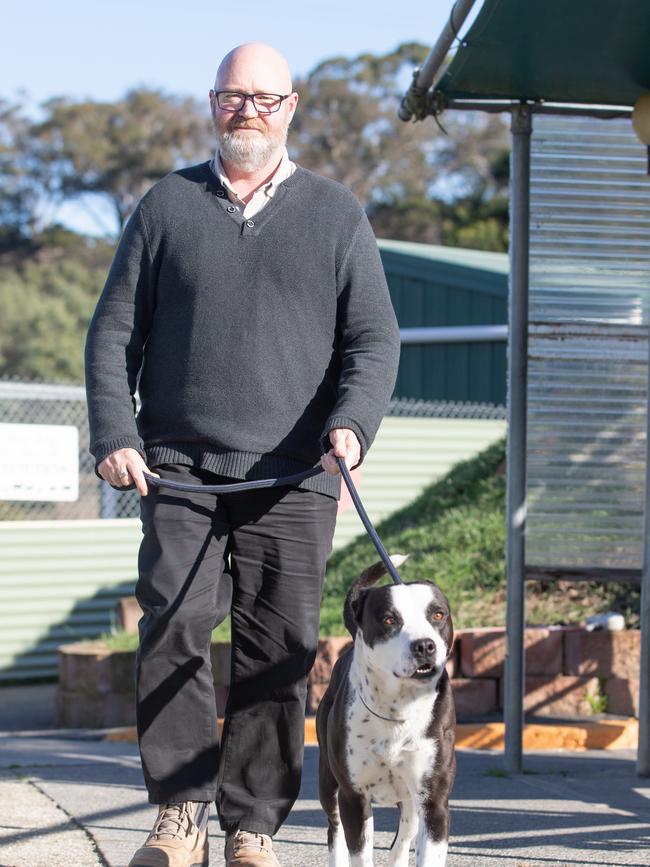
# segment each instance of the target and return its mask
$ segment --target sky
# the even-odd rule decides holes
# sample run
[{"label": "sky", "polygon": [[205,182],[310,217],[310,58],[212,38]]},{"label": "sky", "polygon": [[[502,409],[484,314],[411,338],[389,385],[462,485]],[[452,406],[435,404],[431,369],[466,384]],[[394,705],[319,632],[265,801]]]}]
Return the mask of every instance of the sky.
[{"label": "sky", "polygon": [[[171,94],[192,96],[206,101],[220,58],[233,46],[248,41],[267,41],[285,55],[295,76],[306,74],[325,58],[339,55],[354,56],[363,52],[386,53],[404,41],[420,41],[431,47],[440,34],[453,6],[453,0],[415,0],[411,4],[392,0],[282,0],[232,0],[227,4],[202,0],[103,0],[11,0],[3,4],[2,22],[4,38],[0,55],[0,97],[11,100],[20,99],[33,114],[42,101],[54,96],[114,100],[133,87],[149,86]],[[76,229],[93,231],[87,220],[75,206],[63,206],[56,218]]]},{"label": "sky", "polygon": [[143,85],[206,99],[219,61],[230,48],[245,41],[266,41],[286,56],[295,75],[307,73],[321,60],[336,55],[352,56],[365,51],[384,53],[402,42],[416,40],[431,46],[439,35],[453,5],[453,0],[418,0],[407,5],[391,0],[280,0],[232,0],[227,4],[197,0],[113,0],[104,3],[97,0],[11,0],[3,5],[2,23],[4,35],[0,61],[0,94],[13,99],[24,90],[35,104],[57,94],[111,101],[130,88]]}]

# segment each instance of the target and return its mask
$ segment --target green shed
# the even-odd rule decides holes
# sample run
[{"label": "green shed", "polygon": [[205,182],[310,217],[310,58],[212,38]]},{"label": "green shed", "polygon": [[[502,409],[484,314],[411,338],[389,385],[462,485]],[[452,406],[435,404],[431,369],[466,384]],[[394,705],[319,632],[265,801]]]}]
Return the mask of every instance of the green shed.
[{"label": "green shed", "polygon": [[[380,239],[378,243],[392,299],[401,328],[456,326],[504,325],[507,321],[508,259],[506,254]],[[506,395],[506,343],[493,342],[416,345],[403,346],[395,394],[399,398],[504,404]]]}]

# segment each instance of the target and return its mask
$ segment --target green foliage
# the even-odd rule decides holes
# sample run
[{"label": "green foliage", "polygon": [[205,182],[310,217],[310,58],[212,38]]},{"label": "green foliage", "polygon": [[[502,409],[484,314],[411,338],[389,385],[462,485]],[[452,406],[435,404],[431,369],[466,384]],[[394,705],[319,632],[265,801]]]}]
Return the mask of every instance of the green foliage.
[{"label": "green foliage", "polygon": [[35,224],[39,195],[39,184],[33,164],[31,125],[19,104],[12,104],[0,97],[0,249],[19,244],[22,239],[29,237]]},{"label": "green foliage", "polygon": [[[471,460],[458,464],[447,475],[424,490],[416,500],[378,525],[377,529],[384,545],[390,553],[409,554],[409,559],[401,570],[406,580],[435,580],[448,596],[457,626],[468,625],[468,604],[486,594],[491,597],[503,587],[505,569],[504,558],[505,541],[504,476],[499,471],[504,459],[504,442],[498,442]],[[328,565],[321,628],[323,633],[343,634],[342,609],[345,593],[357,576],[378,558],[370,540],[364,534],[333,555]]]},{"label": "green foliage", "polygon": [[585,700],[589,708],[589,712],[593,715],[599,715],[607,712],[608,702],[607,696],[604,687],[604,678],[600,677],[598,680],[598,689],[594,692],[585,692]]},{"label": "green foliage", "polygon": [[[302,100],[290,134],[290,149],[300,163],[351,188],[364,205],[377,235],[394,239],[504,250],[506,243],[508,164],[508,132],[500,116],[452,112],[443,120],[450,134],[445,137],[431,119],[412,125],[398,120],[397,107],[413,68],[425,59],[428,49],[420,43],[407,43],[382,56],[363,54],[356,57],[333,57],[320,64],[306,79],[295,84]],[[466,213],[457,212],[458,201]]]},{"label": "green foliage", "polygon": [[137,202],[152,184],[166,174],[182,165],[204,159],[212,145],[213,137],[209,118],[192,99],[173,97],[153,90],[137,89],[129,92],[124,98],[112,103],[101,103],[93,101],[77,102],[60,97],[49,101],[43,106],[47,116],[43,122],[33,127],[32,134],[49,195],[59,201],[90,193],[106,196],[114,208],[117,228],[121,228]]},{"label": "green foliage", "polygon": [[0,376],[9,376],[53,382],[83,382],[83,346],[88,323],[105,279],[109,247],[101,243],[85,245],[73,233],[52,229],[39,245],[31,245],[29,256],[14,257],[12,261],[0,260],[0,296],[3,313],[3,323],[0,332]]}]

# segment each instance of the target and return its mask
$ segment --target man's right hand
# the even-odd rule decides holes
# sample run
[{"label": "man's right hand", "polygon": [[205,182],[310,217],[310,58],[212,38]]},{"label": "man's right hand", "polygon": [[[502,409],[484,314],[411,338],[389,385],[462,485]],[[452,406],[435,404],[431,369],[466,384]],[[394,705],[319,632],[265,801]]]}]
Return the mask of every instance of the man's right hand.
[{"label": "man's right hand", "polygon": [[146,496],[148,492],[148,487],[143,475],[144,472],[159,478],[157,474],[148,469],[143,459],[137,450],[130,448],[123,448],[111,453],[98,465],[97,470],[100,476],[111,485],[116,488],[123,487],[128,487],[134,484],[141,495]]}]

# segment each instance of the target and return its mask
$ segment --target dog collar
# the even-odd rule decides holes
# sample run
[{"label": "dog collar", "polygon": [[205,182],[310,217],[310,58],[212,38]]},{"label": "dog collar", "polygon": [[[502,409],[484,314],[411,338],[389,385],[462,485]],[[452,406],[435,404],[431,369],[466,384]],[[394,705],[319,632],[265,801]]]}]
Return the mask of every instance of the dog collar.
[{"label": "dog collar", "polygon": [[360,691],[359,694],[359,698],[362,703],[367,710],[372,714],[377,717],[383,720],[398,723],[403,723],[407,721],[403,719],[395,719],[386,717],[379,714],[373,710],[367,705],[362,696]]}]

